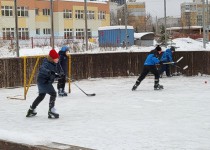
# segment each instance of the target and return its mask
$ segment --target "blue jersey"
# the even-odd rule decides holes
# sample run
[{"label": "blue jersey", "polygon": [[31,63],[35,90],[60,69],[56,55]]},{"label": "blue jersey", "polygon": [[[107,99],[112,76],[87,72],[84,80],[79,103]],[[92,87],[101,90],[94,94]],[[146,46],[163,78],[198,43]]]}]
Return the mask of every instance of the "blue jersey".
[{"label": "blue jersey", "polygon": [[163,54],[161,58],[161,61],[166,62],[173,62],[172,53],[171,49],[167,49],[164,53],[163,51]]},{"label": "blue jersey", "polygon": [[160,62],[159,59],[155,56],[156,55],[152,53],[148,55],[144,63],[145,66],[149,66],[158,64]]}]

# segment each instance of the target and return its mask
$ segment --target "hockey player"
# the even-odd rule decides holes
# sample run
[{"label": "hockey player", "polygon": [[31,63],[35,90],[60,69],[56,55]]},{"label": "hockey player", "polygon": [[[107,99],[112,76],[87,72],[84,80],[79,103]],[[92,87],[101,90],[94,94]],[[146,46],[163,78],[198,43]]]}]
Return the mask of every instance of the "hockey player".
[{"label": "hockey player", "polygon": [[42,64],[40,68],[38,73],[37,82],[39,94],[30,107],[27,113],[26,117],[31,117],[36,115],[37,113],[35,110],[36,108],[43,99],[45,98],[46,94],[49,94],[50,96],[49,105],[48,118],[59,118],[59,114],[56,111],[54,107],[56,98],[56,92],[52,84],[53,83],[55,78],[59,76],[58,74],[58,72],[59,74],[56,63],[57,64],[59,60],[59,55],[53,48],[49,53],[48,57],[44,59]]},{"label": "hockey player", "polygon": [[65,85],[66,81],[67,69],[68,63],[67,65],[68,59],[67,55],[69,52],[69,48],[67,46],[63,46],[59,52],[59,57],[60,55],[58,66],[59,64],[59,66],[61,70],[62,73],[63,71],[63,76],[62,74],[61,78],[58,79],[57,90],[58,88],[58,95],[61,96],[67,96],[67,93],[65,91]]},{"label": "hockey player", "polygon": [[155,51],[149,53],[144,63],[143,71],[142,71],[141,75],[140,75],[132,89],[132,91],[136,90],[137,88],[149,72],[152,72],[150,73],[154,74],[155,78],[154,85],[154,90],[159,90],[163,89],[163,86],[159,84],[159,73],[156,67],[156,63],[157,64],[161,63],[159,59],[157,58],[158,56],[156,55],[161,54],[162,50],[160,46],[158,45],[155,49]]},{"label": "hockey player", "polygon": [[[162,60],[160,61],[164,63],[169,62],[173,62],[173,56],[172,58],[174,51],[175,53],[175,47],[171,46],[171,48],[165,50],[167,51],[163,52],[162,56],[160,60]],[[163,72],[166,71],[166,75],[167,77],[171,77],[170,70],[170,64],[162,64],[160,69],[159,73],[162,77]]]}]

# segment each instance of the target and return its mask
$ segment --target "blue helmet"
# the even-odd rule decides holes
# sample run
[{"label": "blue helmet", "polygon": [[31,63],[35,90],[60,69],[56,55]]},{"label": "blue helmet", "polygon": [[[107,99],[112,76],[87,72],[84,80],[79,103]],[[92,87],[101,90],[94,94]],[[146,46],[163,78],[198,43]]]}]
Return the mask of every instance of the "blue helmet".
[{"label": "blue helmet", "polygon": [[63,52],[69,51],[69,48],[67,46],[63,46],[61,49],[61,51],[65,51]]}]

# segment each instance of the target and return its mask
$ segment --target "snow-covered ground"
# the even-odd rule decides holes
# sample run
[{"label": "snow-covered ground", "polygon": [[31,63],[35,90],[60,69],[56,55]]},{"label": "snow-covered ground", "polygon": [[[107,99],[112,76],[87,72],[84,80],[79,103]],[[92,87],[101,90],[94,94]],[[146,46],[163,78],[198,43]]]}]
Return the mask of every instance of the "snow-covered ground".
[{"label": "snow-covered ground", "polygon": [[210,76],[206,76],[188,77],[178,76],[170,78],[161,78],[160,83],[166,88],[161,91],[153,91],[153,84],[154,80],[152,76],[145,79],[135,92],[130,90],[138,77],[118,78],[101,78],[85,80],[74,82],[88,93],[96,93],[96,97],[88,97],[72,84],[72,92],[68,97],[62,98],[58,97],[56,103],[56,108],[60,114],[60,118],[56,120],[51,120],[47,118],[49,96],[47,96],[37,109],[38,115],[33,118],[26,118],[25,115],[30,105],[37,96],[37,86],[32,86],[29,90],[26,101],[18,100],[13,100],[7,99],[7,96],[13,96],[23,94],[23,88],[11,89],[0,89],[1,96],[0,105],[0,139],[36,145],[45,144],[52,142],[56,142],[74,145],[101,150],[210,150],[210,93]]},{"label": "snow-covered ground", "polygon": [[[206,49],[203,48],[203,43],[199,41],[194,40],[190,38],[178,38],[168,42],[170,43],[168,44],[175,46],[176,48],[177,46],[176,51],[210,51],[210,43],[207,43],[206,45]],[[78,50],[79,49],[76,53],[94,53],[121,52],[147,52],[155,48],[154,46],[146,47],[135,46],[129,47],[126,49],[121,47],[117,48],[107,48],[105,49],[101,48],[101,49],[96,45],[92,43],[92,49],[88,51],[83,52],[81,45],[77,45]],[[26,42],[24,42],[24,46],[21,46],[20,49],[19,55],[22,56],[26,56],[43,55],[47,55],[51,49],[51,47],[49,46],[37,47],[32,49],[30,46],[31,42],[29,40],[29,45],[27,46]],[[0,47],[0,58],[3,57],[15,57],[17,56],[16,52],[12,51],[8,49],[8,45],[6,46],[4,46]],[[76,52],[73,51],[72,49],[73,45],[70,45],[72,54]],[[55,47],[56,50],[59,51],[60,47]],[[167,48],[163,47],[161,48],[164,50]]]}]

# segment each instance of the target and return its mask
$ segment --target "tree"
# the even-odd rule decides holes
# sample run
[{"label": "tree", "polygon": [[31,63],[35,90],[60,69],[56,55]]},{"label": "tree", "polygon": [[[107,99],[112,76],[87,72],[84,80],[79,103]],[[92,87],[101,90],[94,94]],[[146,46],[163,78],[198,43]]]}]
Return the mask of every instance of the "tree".
[{"label": "tree", "polygon": [[160,28],[160,38],[158,39],[158,43],[161,43],[161,45],[167,45],[167,43],[165,43],[165,35],[166,34],[167,34],[166,37],[168,40],[169,38],[168,34],[166,33],[165,33],[165,26],[163,25],[161,25]]}]

